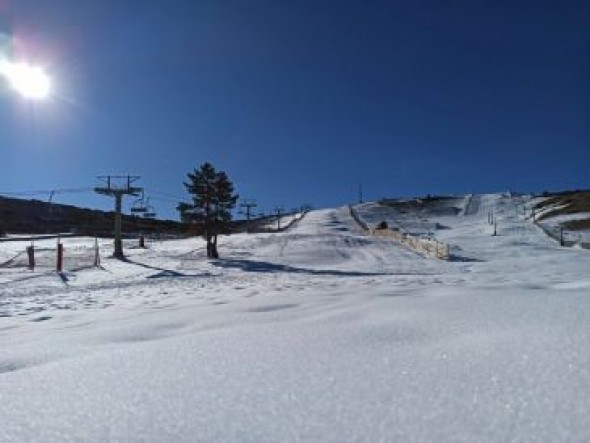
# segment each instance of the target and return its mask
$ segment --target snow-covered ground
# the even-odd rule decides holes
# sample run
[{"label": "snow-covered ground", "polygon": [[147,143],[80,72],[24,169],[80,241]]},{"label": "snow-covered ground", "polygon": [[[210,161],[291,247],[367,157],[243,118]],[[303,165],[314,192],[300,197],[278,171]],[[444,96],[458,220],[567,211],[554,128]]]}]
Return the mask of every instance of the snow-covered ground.
[{"label": "snow-covered ground", "polygon": [[[563,235],[564,240],[579,244],[583,243],[590,244],[590,229],[579,229],[573,230],[565,228],[561,234],[560,229],[568,222],[575,221],[590,220],[590,212],[577,212],[569,214],[561,214],[555,215],[551,212],[568,207],[563,204],[560,205],[554,204],[548,205],[537,210],[535,214],[537,220],[541,220],[538,223],[545,229],[552,233],[556,237]],[[530,206],[541,203],[548,198],[545,197],[537,197],[530,200]]]},{"label": "snow-covered ground", "polygon": [[[540,221],[540,224],[552,232],[559,233],[560,227],[564,224],[568,222],[580,220],[586,220],[590,219],[590,213],[576,213],[572,214],[564,214],[556,216]],[[563,236],[564,234],[564,239],[578,243],[590,243],[590,229],[584,229],[572,230],[564,229]]]},{"label": "snow-covered ground", "polygon": [[[455,202],[466,206],[455,212],[440,208],[412,215],[369,203],[355,208],[367,222],[401,223],[409,230],[432,229],[436,237],[452,244],[453,261],[446,262],[424,257],[388,239],[364,236],[345,208],[311,212],[288,232],[277,234],[242,234],[220,239],[221,261],[206,260],[202,239],[153,242],[148,249],[129,248],[127,263],[103,257],[101,266],[67,273],[67,283],[47,270],[31,272],[22,268],[0,267],[0,441],[474,441],[590,441],[590,274],[590,251],[560,247],[518,212],[522,200],[500,195],[482,195]],[[23,250],[27,242],[0,243],[0,262]],[[93,245],[94,239],[69,239],[66,248]],[[486,220],[491,210],[498,219],[498,236]]]},{"label": "snow-covered ground", "polygon": [[267,223],[262,224],[261,228],[271,230],[276,230],[280,228],[283,229],[292,225],[296,221],[302,218],[304,214],[299,212],[290,213],[281,215],[280,220],[280,224],[277,216],[271,217]]}]

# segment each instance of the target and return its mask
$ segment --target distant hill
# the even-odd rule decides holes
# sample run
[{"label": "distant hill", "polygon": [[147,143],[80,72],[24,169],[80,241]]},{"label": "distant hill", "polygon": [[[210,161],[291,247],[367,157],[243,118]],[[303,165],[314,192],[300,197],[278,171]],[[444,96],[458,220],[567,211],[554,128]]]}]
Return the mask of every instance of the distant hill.
[{"label": "distant hill", "polygon": [[[15,234],[45,234],[70,232],[75,234],[107,237],[113,235],[114,223],[114,212],[80,208],[75,206],[43,202],[38,200],[28,200],[0,197],[0,232]],[[189,233],[189,226],[178,221],[147,219],[123,214],[123,233],[132,233],[183,235]]]},{"label": "distant hill", "polygon": [[[105,237],[113,236],[114,224],[114,212],[89,209],[69,205],[50,203],[37,200],[28,200],[4,197],[0,197],[0,234],[45,234],[72,233],[82,235]],[[136,235],[140,233],[156,236],[168,235],[173,236],[200,235],[199,227],[177,221],[150,219],[123,214],[123,233]],[[250,222],[250,230],[257,232],[271,232],[276,231],[265,226],[277,220],[275,216],[268,216],[254,219]],[[232,233],[245,232],[248,226],[245,220],[237,220],[232,222]]]}]

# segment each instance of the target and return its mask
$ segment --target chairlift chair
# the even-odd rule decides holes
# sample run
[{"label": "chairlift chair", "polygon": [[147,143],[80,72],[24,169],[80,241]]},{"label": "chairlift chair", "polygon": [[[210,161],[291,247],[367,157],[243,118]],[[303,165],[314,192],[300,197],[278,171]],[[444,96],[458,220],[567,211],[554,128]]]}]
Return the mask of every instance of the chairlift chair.
[{"label": "chairlift chair", "polygon": [[147,198],[145,202],[145,207],[144,205],[145,210],[143,213],[143,218],[150,219],[154,219],[156,216],[155,208],[151,205],[149,203],[149,198]]},{"label": "chairlift chair", "polygon": [[142,197],[134,201],[131,206],[130,211],[132,214],[143,214],[145,217],[145,213],[148,211],[148,207],[145,200],[144,199],[143,194]]},{"label": "chairlift chair", "polygon": [[143,214],[143,218],[149,219],[153,219],[156,217],[156,213],[154,208],[152,207],[154,206],[149,206],[146,208],[146,212]]}]

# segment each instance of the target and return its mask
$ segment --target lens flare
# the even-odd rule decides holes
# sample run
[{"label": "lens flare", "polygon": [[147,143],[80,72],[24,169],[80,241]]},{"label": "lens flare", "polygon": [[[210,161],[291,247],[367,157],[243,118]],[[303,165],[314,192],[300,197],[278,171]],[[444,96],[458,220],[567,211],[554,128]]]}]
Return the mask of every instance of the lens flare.
[{"label": "lens flare", "polygon": [[26,98],[33,99],[43,99],[49,96],[51,89],[51,81],[42,68],[22,62],[18,63],[13,63],[5,61],[0,64],[0,72],[8,81],[13,89],[14,89]]}]

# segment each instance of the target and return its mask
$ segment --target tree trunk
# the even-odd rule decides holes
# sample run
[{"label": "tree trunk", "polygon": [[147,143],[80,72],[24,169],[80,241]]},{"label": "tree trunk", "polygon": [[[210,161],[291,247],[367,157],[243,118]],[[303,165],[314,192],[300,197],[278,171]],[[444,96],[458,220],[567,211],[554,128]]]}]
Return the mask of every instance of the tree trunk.
[{"label": "tree trunk", "polygon": [[206,236],[207,248],[207,257],[210,258],[212,257],[212,246],[211,237],[208,233]]},{"label": "tree trunk", "polygon": [[211,258],[218,259],[219,257],[217,246],[217,235],[214,235],[213,238],[212,247],[211,254],[212,252]]}]

